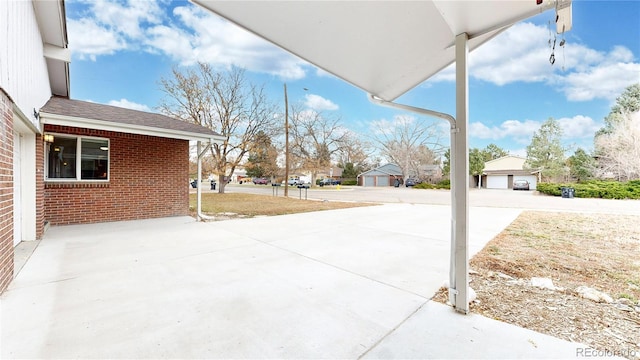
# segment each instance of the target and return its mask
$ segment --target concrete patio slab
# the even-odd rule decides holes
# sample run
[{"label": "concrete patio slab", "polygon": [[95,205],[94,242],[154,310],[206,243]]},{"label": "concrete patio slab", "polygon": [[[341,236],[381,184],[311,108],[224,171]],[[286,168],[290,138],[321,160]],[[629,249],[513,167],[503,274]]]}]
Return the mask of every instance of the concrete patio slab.
[{"label": "concrete patio slab", "polygon": [[[391,358],[412,357],[477,357],[478,348],[458,348],[443,340],[407,336],[406,331],[437,336],[433,323],[455,333],[473,332],[475,325],[446,306],[432,305],[428,300],[448,276],[449,208],[435,205],[393,204],[389,205],[262,218],[200,223],[185,217],[51,228],[10,287],[1,297],[1,358],[357,358],[362,356]],[[520,213],[514,209],[472,209],[470,241],[473,252],[478,250]],[[536,341],[540,353],[553,357],[563,356],[574,345],[551,337]],[[487,329],[498,337],[521,339],[525,336],[502,324]],[[506,353],[496,349],[483,353],[487,357],[528,355],[532,352]],[[409,342],[414,352],[403,349]]]},{"label": "concrete patio slab", "polygon": [[448,306],[434,302],[428,302],[400,327],[382,341],[362,358],[369,359],[386,359],[390,358],[413,359],[439,359],[443,358],[456,359],[567,359],[577,358],[587,347],[557,339],[550,336],[474,314],[462,316],[450,310]]}]

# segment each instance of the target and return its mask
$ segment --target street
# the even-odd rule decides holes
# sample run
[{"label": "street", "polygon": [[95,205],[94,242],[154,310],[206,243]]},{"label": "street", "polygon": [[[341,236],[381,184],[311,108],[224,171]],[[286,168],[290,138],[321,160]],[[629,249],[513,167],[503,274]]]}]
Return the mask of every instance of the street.
[{"label": "street", "polygon": [[[564,211],[590,213],[602,213],[640,215],[640,200],[629,200],[566,198],[548,196],[534,191],[522,191],[487,189],[469,189],[469,205],[475,207],[490,207],[515,208],[529,210]],[[307,190],[308,200],[346,201],[363,202],[424,204],[439,205],[449,205],[451,201],[451,193],[447,190],[428,190],[411,188],[343,186],[339,188],[335,187],[311,188]],[[269,185],[235,184],[228,184],[225,192],[250,193],[266,195],[274,195],[274,187]],[[305,199],[305,189],[301,190],[295,187],[289,187],[289,197]],[[284,187],[280,185],[277,189],[278,196],[284,196]],[[210,192],[209,187],[205,186],[202,192]]]}]

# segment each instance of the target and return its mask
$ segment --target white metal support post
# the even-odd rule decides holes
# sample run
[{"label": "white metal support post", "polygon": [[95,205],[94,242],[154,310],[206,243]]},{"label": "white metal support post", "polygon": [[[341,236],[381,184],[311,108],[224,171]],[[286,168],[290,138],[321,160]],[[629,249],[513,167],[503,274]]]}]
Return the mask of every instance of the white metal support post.
[{"label": "white metal support post", "polygon": [[197,141],[197,177],[196,182],[197,200],[196,212],[198,221],[206,220],[212,218],[205,216],[207,215],[202,214],[201,209],[201,202],[202,204],[201,197],[202,193],[201,190],[202,174],[201,176],[202,168],[202,158],[211,146],[211,141],[201,152],[201,145],[202,147],[201,141]]},{"label": "white metal support post", "polygon": [[468,68],[467,64],[468,50],[468,36],[465,32],[456,36],[455,44],[456,60],[456,129],[451,135],[451,168],[452,224],[451,259],[450,284],[449,298],[456,311],[467,314],[469,310],[468,277],[468,264],[469,260],[468,247],[469,192],[468,137],[467,131],[468,125]]},{"label": "white metal support post", "polygon": [[467,133],[468,123],[468,69],[467,65],[468,47],[468,35],[464,33],[456,36],[456,117],[435,111],[386,101],[370,94],[368,99],[377,104],[414,112],[447,120],[450,124],[451,136],[451,157],[450,169],[452,209],[451,228],[451,243],[449,301],[457,311],[465,314],[469,313],[468,276],[468,236],[469,204],[468,200],[469,192],[468,137]]},{"label": "white metal support post", "polygon": [[201,172],[202,168],[201,155],[201,141],[197,141],[197,176],[196,180],[197,202],[197,207],[196,212],[198,221],[199,220],[203,220],[198,216],[201,212]]}]

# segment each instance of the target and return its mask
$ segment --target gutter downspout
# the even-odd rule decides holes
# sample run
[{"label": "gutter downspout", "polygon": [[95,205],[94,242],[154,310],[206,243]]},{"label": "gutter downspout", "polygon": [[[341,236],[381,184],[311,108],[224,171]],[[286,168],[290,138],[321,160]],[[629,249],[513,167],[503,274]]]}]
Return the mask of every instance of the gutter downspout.
[{"label": "gutter downspout", "polygon": [[201,184],[202,180],[202,158],[212,145],[212,139],[201,152],[201,141],[197,141],[197,187],[196,185],[197,193],[197,221],[214,220],[215,218],[206,215],[202,213],[201,208],[202,203],[201,198],[202,192],[202,188]]},{"label": "gutter downspout", "polygon": [[452,210],[451,227],[451,240],[449,286],[449,301],[457,311],[466,315],[469,311],[469,253],[468,249],[469,217],[469,200],[468,175],[469,171],[468,156],[468,66],[467,62],[468,50],[468,37],[467,33],[461,33],[455,38],[456,66],[456,112],[458,121],[451,115],[431,110],[390,102],[370,94],[368,96],[371,102],[381,105],[447,120],[450,124],[451,140],[450,178],[451,182],[451,206]]},{"label": "gutter downspout", "polygon": [[[369,100],[373,103],[379,105],[411,112],[441,119],[448,121],[450,125],[451,141],[451,157],[450,161],[451,193],[452,214],[451,225],[451,242],[450,265],[449,294],[449,302],[455,306],[455,296],[459,293],[456,288],[455,245],[457,236],[456,227],[456,199],[457,191],[454,180],[456,176],[457,172],[454,164],[458,155],[455,150],[456,134],[460,131],[456,124],[456,119],[452,115],[436,111],[388,101],[382,99],[372,94],[368,94]],[[463,310],[462,312],[467,313]]]}]

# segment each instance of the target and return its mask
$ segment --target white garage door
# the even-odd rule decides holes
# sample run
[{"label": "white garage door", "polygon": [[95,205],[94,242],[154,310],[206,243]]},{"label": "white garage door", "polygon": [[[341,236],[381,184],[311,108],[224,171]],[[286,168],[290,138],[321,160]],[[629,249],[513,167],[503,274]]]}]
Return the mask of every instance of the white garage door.
[{"label": "white garage door", "polygon": [[490,189],[507,189],[508,187],[508,176],[506,175],[488,175],[487,178],[487,188]]},{"label": "white garage door", "polygon": [[364,176],[364,186],[375,186],[375,177],[373,176]]},{"label": "white garage door", "polygon": [[377,176],[377,186],[389,186],[389,176],[385,176],[387,175],[383,176]]}]

